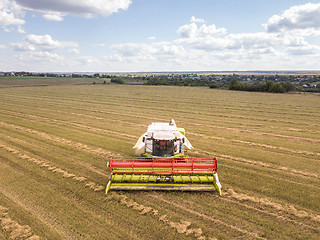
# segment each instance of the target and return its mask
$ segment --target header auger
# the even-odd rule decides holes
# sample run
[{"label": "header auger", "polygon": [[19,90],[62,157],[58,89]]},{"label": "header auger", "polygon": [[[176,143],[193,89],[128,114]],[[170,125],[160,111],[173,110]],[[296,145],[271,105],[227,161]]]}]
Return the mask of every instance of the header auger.
[{"label": "header auger", "polygon": [[187,150],[193,148],[189,141],[185,136],[185,130],[177,127],[173,119],[168,123],[153,123],[148,126],[148,130],[139,138],[134,148],[140,157],[112,157],[109,164],[111,175],[106,190],[106,194],[110,190],[170,190],[193,191],[211,191],[216,189],[221,196],[221,185],[219,181],[217,172],[218,168],[217,158],[196,158],[187,156]]}]

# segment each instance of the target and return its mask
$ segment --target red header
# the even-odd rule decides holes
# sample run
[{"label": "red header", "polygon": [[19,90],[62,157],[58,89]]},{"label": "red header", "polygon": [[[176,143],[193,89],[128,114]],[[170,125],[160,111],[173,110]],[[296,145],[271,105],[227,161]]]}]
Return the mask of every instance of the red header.
[{"label": "red header", "polygon": [[182,159],[162,157],[145,158],[143,157],[112,157],[110,161],[110,171],[114,173],[132,173],[130,174],[138,173],[171,174],[212,174],[217,172],[218,167],[216,158],[186,158]]}]

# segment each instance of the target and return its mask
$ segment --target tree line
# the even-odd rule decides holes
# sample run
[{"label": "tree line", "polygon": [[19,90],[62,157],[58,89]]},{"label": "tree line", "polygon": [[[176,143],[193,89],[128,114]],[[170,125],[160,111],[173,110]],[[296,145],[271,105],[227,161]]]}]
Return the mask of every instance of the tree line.
[{"label": "tree line", "polygon": [[228,87],[229,91],[230,90],[249,91],[262,92],[283,93],[296,90],[296,87],[292,83],[288,81],[284,82],[276,82],[269,80],[262,82],[254,82],[248,83],[240,82],[236,79],[232,79],[229,84]]},{"label": "tree line", "polygon": [[263,81],[259,82],[258,81],[254,82],[247,83],[245,82],[241,82],[234,78],[227,82],[217,82],[209,80],[201,79],[193,79],[189,78],[185,79],[179,79],[171,78],[173,79],[163,78],[152,78],[145,83],[148,85],[160,85],[183,86],[202,86],[212,88],[226,89],[233,90],[243,91],[266,92],[279,93],[283,93],[297,90],[294,84],[288,81],[284,82],[277,82],[270,80]]}]

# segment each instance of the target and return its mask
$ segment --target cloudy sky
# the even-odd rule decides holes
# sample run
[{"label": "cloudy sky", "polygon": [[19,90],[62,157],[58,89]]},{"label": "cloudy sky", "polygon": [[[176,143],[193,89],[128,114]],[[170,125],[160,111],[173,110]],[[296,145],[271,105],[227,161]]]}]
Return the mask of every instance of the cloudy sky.
[{"label": "cloudy sky", "polygon": [[320,70],[320,1],[286,0],[118,0],[0,0],[0,71],[73,72],[179,71],[230,70]]}]

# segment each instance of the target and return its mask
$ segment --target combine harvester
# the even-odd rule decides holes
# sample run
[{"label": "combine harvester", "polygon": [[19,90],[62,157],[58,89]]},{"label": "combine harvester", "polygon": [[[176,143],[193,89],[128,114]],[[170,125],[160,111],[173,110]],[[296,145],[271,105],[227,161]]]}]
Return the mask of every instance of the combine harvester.
[{"label": "combine harvester", "polygon": [[109,163],[111,175],[106,188],[106,194],[110,190],[170,190],[193,191],[211,191],[216,189],[221,196],[221,185],[219,181],[217,172],[218,167],[216,158],[200,158],[188,157],[187,150],[193,148],[191,144],[185,136],[185,132],[184,128],[177,128],[173,119],[168,123],[160,123],[156,122],[149,125],[146,133],[142,134],[133,148],[140,157],[112,157]]}]

